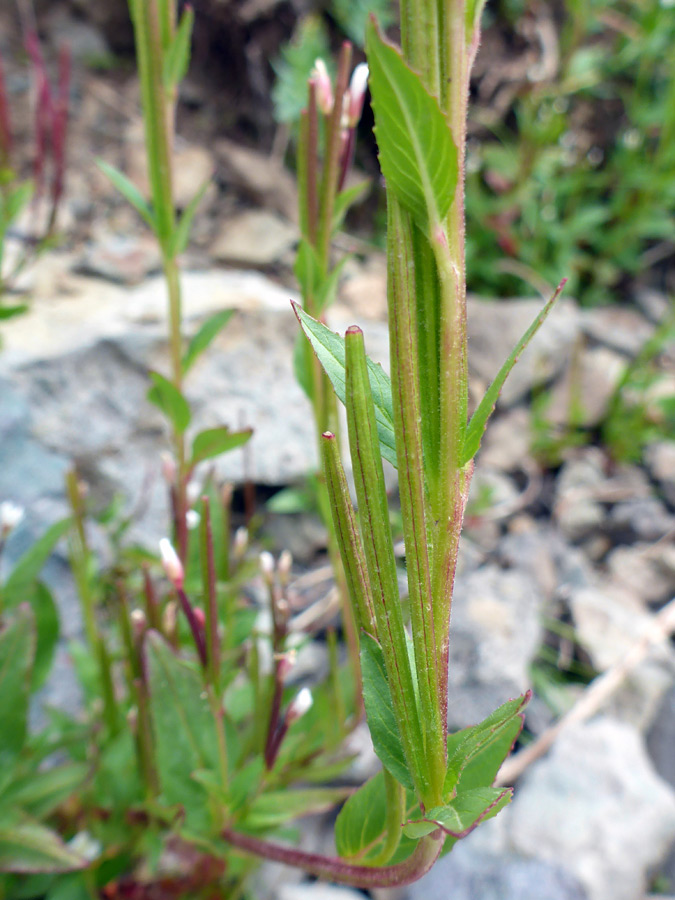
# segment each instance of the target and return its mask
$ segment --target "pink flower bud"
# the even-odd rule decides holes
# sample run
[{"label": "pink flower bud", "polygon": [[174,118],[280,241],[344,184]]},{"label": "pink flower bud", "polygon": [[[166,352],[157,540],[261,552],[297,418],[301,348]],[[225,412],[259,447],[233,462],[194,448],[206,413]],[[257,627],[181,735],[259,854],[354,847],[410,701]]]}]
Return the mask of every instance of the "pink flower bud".
[{"label": "pink flower bud", "polygon": [[347,93],[348,98],[347,107],[347,123],[348,127],[353,128],[357,125],[362,113],[369,74],[368,64],[364,63],[360,63],[355,69],[352,75]]},{"label": "pink flower bud", "polygon": [[166,483],[171,486],[175,483],[177,469],[175,461],[169,453],[163,452],[161,455],[161,467],[162,475]]},{"label": "pink flower bud", "polygon": [[159,543],[161,559],[164,570],[168,578],[177,589],[182,589],[184,581],[184,568],[176,552],[168,538],[162,538]]},{"label": "pink flower bud", "polygon": [[319,58],[317,58],[309,79],[315,84],[317,105],[320,111],[325,115],[330,115],[333,109],[334,101],[332,83],[324,61]]}]

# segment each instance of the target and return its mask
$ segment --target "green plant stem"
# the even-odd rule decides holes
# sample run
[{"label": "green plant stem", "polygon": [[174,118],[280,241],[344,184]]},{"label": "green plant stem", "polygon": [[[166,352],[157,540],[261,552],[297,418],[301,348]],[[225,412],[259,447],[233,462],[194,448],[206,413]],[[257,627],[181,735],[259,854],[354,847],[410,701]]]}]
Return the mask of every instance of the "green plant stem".
[{"label": "green plant stem", "polygon": [[226,828],[222,833],[225,840],[241,851],[274,861],[301,868],[307,873],[339,883],[365,888],[386,887],[401,887],[416,881],[430,869],[440,854],[444,841],[444,835],[440,830],[421,839],[410,857],[404,862],[389,866],[377,867],[349,863],[338,857],[331,857],[310,853],[267,841]]},{"label": "green plant stem", "polygon": [[360,537],[357,528],[355,512],[353,508],[336,438],[331,432],[323,432],[321,446],[323,470],[329,495],[333,526],[340,552],[350,598],[358,618],[359,626],[372,636],[376,635],[375,615],[367,568]]},{"label": "green plant stem", "polygon": [[369,860],[370,865],[377,866],[382,866],[388,863],[398,848],[402,833],[402,825],[406,817],[406,808],[405,804],[406,796],[405,788],[397,782],[387,769],[383,769],[386,797],[385,841],[381,851],[376,857]]},{"label": "green plant stem", "polygon": [[414,258],[410,220],[393,196],[388,197],[388,293],[390,352],[396,363],[392,368],[392,392],[402,518],[406,555],[415,662],[420,699],[420,716],[429,778],[434,796],[441,798],[446,767],[446,726],[442,716],[442,704],[439,699],[438,686],[442,681],[439,668],[443,661],[438,658],[435,634],[434,609],[430,567],[421,425],[420,375],[415,307],[416,301]]},{"label": "green plant stem", "polygon": [[92,591],[89,570],[90,554],[84,526],[84,518],[77,476],[75,470],[70,470],[66,477],[66,490],[73,515],[75,526],[75,537],[71,545],[71,563],[81,605],[85,634],[89,648],[97,662],[102,694],[104,720],[111,736],[117,734],[121,726],[119,713],[115,697],[111,660],[103,637],[99,634],[96,622],[95,605],[95,597]]},{"label": "green plant stem", "polygon": [[352,55],[351,45],[345,41],[342,46],[338,64],[338,70],[335,88],[335,101],[333,110],[327,123],[326,138],[326,149],[320,193],[319,219],[317,241],[317,252],[324,276],[327,272],[333,226],[333,214],[339,176],[339,161],[342,126],[342,99],[347,88]]},{"label": "green plant stem", "polygon": [[408,765],[420,797],[427,807],[440,804],[441,799],[430,780],[425,758],[425,740],[421,729],[403,622],[383,471],[372,396],[370,388],[362,331],[353,325],[345,334],[347,419],[360,522],[377,626],[377,639],[382,648],[390,689]]},{"label": "green plant stem", "polygon": [[211,524],[210,502],[208,496],[202,496],[202,514],[200,523],[201,533],[202,581],[206,610],[205,622],[206,626],[207,671],[208,681],[217,693],[220,677],[220,644],[218,630],[217,590],[212,529]]}]

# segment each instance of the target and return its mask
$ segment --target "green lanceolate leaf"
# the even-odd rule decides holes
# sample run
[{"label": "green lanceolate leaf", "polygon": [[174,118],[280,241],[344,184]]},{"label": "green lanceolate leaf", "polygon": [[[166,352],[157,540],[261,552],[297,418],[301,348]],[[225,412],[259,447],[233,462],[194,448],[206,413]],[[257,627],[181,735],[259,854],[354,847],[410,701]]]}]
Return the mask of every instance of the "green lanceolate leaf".
[{"label": "green lanceolate leaf", "polygon": [[465,13],[466,17],[467,33],[467,41],[470,42],[474,36],[474,31],[478,25],[484,8],[486,4],[487,0],[468,0]]},{"label": "green lanceolate leaf", "polygon": [[163,75],[164,87],[170,90],[177,86],[183,79],[187,73],[190,57],[190,45],[194,21],[194,12],[191,6],[186,6],[177,29],[164,58]]},{"label": "green lanceolate leaf", "polygon": [[482,722],[477,725],[465,729],[448,737],[448,766],[444,788],[446,796],[453,792],[460,792],[475,788],[492,786],[500,767],[512,748],[522,728],[524,708],[529,701],[531,694],[529,693],[503,704]]},{"label": "green lanceolate leaf", "polygon": [[32,675],[31,690],[35,691],[44,683],[49,673],[59,637],[60,629],[58,610],[51,592],[42,582],[38,582],[33,585],[30,597],[25,598],[29,601],[34,614],[36,626],[36,642],[35,661]]},{"label": "green lanceolate leaf", "polygon": [[382,651],[378,643],[368,635],[364,633],[361,640],[361,667],[362,671],[364,704],[369,728],[375,751],[379,759],[398,782],[413,790],[413,783],[408,769],[388,683]]},{"label": "green lanceolate leaf", "polygon": [[553,307],[560,295],[566,282],[566,278],[558,287],[511,353],[490,385],[474,413],[467,427],[464,444],[461,465],[464,465],[472,459],[478,451],[487,422],[493,411],[499,395],[507,377],[522,353],[541,326]]},{"label": "green lanceolate leaf", "polygon": [[147,393],[147,400],[161,410],[172,423],[176,431],[180,434],[184,433],[191,420],[190,408],[187,401],[181,392],[167,379],[158,372],[151,371],[149,375],[154,384]]},{"label": "green lanceolate leaf", "polygon": [[91,772],[90,766],[84,763],[71,762],[53,768],[34,772],[23,778],[16,779],[0,798],[0,803],[5,808],[19,808],[29,815],[41,820],[54,812],[62,803],[81,788]]},{"label": "green lanceolate leaf", "polygon": [[325,812],[344,800],[349,793],[349,788],[310,788],[294,790],[272,791],[262,794],[253,801],[242,824],[248,830],[264,830],[277,827],[292,819],[311,814]]},{"label": "green lanceolate leaf", "polygon": [[156,231],[156,221],[151,207],[136,186],[119,170],[100,159],[96,161],[99,169],[106,175],[116,188],[134,208],[153,231]]},{"label": "green lanceolate leaf", "polygon": [[358,202],[371,186],[370,180],[366,180],[343,190],[336,196],[333,214],[333,230],[337,231],[341,226],[347,211],[354,203]]},{"label": "green lanceolate leaf", "polygon": [[211,183],[211,177],[209,177],[201,186],[184,211],[170,239],[167,252],[169,256],[174,257],[183,253],[187,247],[193,222],[200,203]]},{"label": "green lanceolate leaf", "polygon": [[182,362],[183,374],[186,374],[192,366],[213,341],[224,327],[227,325],[234,312],[231,308],[216,313],[205,321],[191,340],[185,354]]},{"label": "green lanceolate leaf", "polygon": [[26,817],[12,816],[8,819],[0,818],[0,872],[7,872],[27,874],[34,873],[56,873],[73,871],[83,868],[87,865],[87,860],[75,852],[69,849],[55,832]]},{"label": "green lanceolate leaf", "polygon": [[[344,339],[310,316],[298,304],[293,304],[296,315],[305,334],[310,342],[334,389],[339,400],[344,404],[346,395],[345,370],[345,344]],[[369,380],[373,397],[378,435],[382,457],[396,467],[395,437],[394,432],[391,387],[390,379],[381,366],[367,358]]]},{"label": "green lanceolate leaf", "polygon": [[193,442],[192,455],[190,462],[190,468],[196,465],[201,461],[215,457],[245,444],[250,438],[252,434],[252,429],[247,429],[235,432],[231,432],[227,426],[222,426],[203,431],[196,435]]},{"label": "green lanceolate leaf", "polygon": [[34,621],[32,612],[27,605],[21,605],[7,620],[4,628],[0,633],[0,715],[2,723],[0,730],[0,767],[3,771],[21,752],[26,737],[31,675],[35,646]]},{"label": "green lanceolate leaf", "polygon": [[482,822],[494,816],[510,802],[512,795],[512,789],[506,789],[483,787],[461,793],[445,806],[432,808],[421,818],[408,822],[403,829],[407,837],[420,838],[434,831],[437,827],[441,827],[450,837],[463,838]]},{"label": "green lanceolate leaf", "polygon": [[25,304],[19,304],[21,305],[5,306],[0,306],[0,320],[5,320],[25,313],[30,308]]},{"label": "green lanceolate leaf", "polygon": [[10,608],[25,600],[30,599],[27,595],[59,540],[65,535],[71,526],[71,519],[67,518],[59,521],[50,527],[19,559],[2,588],[3,603],[5,608]]},{"label": "green lanceolate leaf", "polygon": [[372,19],[367,26],[366,48],[370,72],[369,82],[375,116],[375,127],[380,163],[388,187],[411,213],[422,229],[439,224],[451,205],[457,181],[457,152],[448,123],[436,98],[428,93],[418,75],[408,67],[397,48],[383,41]]},{"label": "green lanceolate leaf", "polygon": [[150,692],[150,709],[154,736],[155,756],[162,798],[169,805],[180,804],[185,808],[187,823],[193,827],[203,827],[208,821],[204,790],[191,776],[193,772],[200,770],[218,771],[218,742],[216,729],[201,676],[194,668],[180,660],[160,635],[150,631],[146,643]]},{"label": "green lanceolate leaf", "polygon": [[341,857],[358,858],[365,854],[369,848],[373,847],[384,831],[386,822],[386,794],[383,772],[379,772],[349,797],[339,814],[335,824],[335,839],[337,852]]}]

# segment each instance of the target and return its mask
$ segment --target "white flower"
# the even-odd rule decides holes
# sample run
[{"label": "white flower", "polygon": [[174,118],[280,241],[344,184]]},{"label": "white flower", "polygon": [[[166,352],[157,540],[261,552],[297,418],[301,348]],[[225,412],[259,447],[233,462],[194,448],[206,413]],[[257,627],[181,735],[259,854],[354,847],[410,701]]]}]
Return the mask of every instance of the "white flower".
[{"label": "white flower", "polygon": [[160,554],[163,567],[166,574],[174,586],[178,589],[182,588],[184,581],[184,568],[173,546],[168,538],[162,538],[159,543]]},{"label": "white flower", "polygon": [[24,508],[10,501],[5,501],[0,504],[0,537],[4,538],[21,522],[25,514]]},{"label": "white flower", "polygon": [[308,687],[303,687],[294,699],[289,706],[287,713],[287,721],[290,723],[298,719],[302,716],[310,709],[313,704],[313,697],[311,691]]},{"label": "white flower", "polygon": [[197,528],[200,522],[201,518],[199,513],[193,509],[189,509],[186,514],[186,523],[188,530],[193,530]]},{"label": "white flower", "polygon": [[348,90],[347,122],[349,127],[353,128],[357,125],[362,113],[365,95],[369,74],[369,69],[367,63],[360,63],[353,71]]}]

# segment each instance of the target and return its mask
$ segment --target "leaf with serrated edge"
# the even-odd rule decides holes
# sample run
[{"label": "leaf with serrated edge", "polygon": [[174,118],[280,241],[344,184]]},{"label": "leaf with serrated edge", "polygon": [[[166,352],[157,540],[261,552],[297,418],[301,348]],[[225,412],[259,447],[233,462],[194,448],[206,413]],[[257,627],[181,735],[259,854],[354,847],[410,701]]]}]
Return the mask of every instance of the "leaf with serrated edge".
[{"label": "leaf with serrated edge", "polygon": [[518,359],[547,317],[561,293],[567,280],[564,279],[525,333],[505,362],[483,397],[473,415],[467,427],[462,456],[461,465],[464,465],[472,459],[478,451],[487,422],[493,411],[500,392],[507,378]]},{"label": "leaf with serrated edge", "polygon": [[459,839],[465,837],[482,822],[494,816],[510,802],[512,795],[512,789],[492,788],[486,787],[463,792],[444,806],[432,808],[421,818],[406,823],[403,830],[407,837],[420,838],[431,833],[440,827],[448,836]]},{"label": "leaf with serrated edge", "polygon": [[374,639],[364,632],[361,639],[361,663],[363,683],[363,695],[368,725],[376,754],[383,764],[398,782],[407,787],[413,789],[413,783],[409,772],[393,706],[381,648]]},{"label": "leaf with serrated edge", "polygon": [[382,835],[386,824],[386,795],[383,772],[379,772],[348,798],[337,818],[334,831],[337,853],[343,857],[353,858],[358,857]]},{"label": "leaf with serrated edge", "polygon": [[447,212],[453,199],[457,180],[457,152],[447,120],[440,108],[437,99],[428,93],[419,76],[408,67],[397,48],[381,39],[374,21],[370,20],[367,26],[367,55],[369,66],[369,81],[375,118],[375,133],[378,145],[380,165],[388,187],[411,213],[424,231],[439,223]]},{"label": "leaf with serrated edge", "polygon": [[[480,723],[448,737],[448,766],[444,788],[446,795],[456,790],[466,772],[467,778],[464,787],[486,787],[491,786],[501,764],[510,751],[516,738],[522,729],[524,709],[532,694],[528,691],[524,696],[507,701]],[[486,780],[481,784],[475,784],[480,775]]]},{"label": "leaf with serrated edge", "polygon": [[[311,317],[299,305],[294,303],[293,308],[304,332],[311,344],[332,385],[339,400],[344,404],[346,395],[345,378],[345,347],[344,338],[336,334],[324,325]],[[396,457],[391,386],[390,378],[380,366],[367,357],[368,373],[375,409],[375,414],[382,457],[396,468]]]}]

